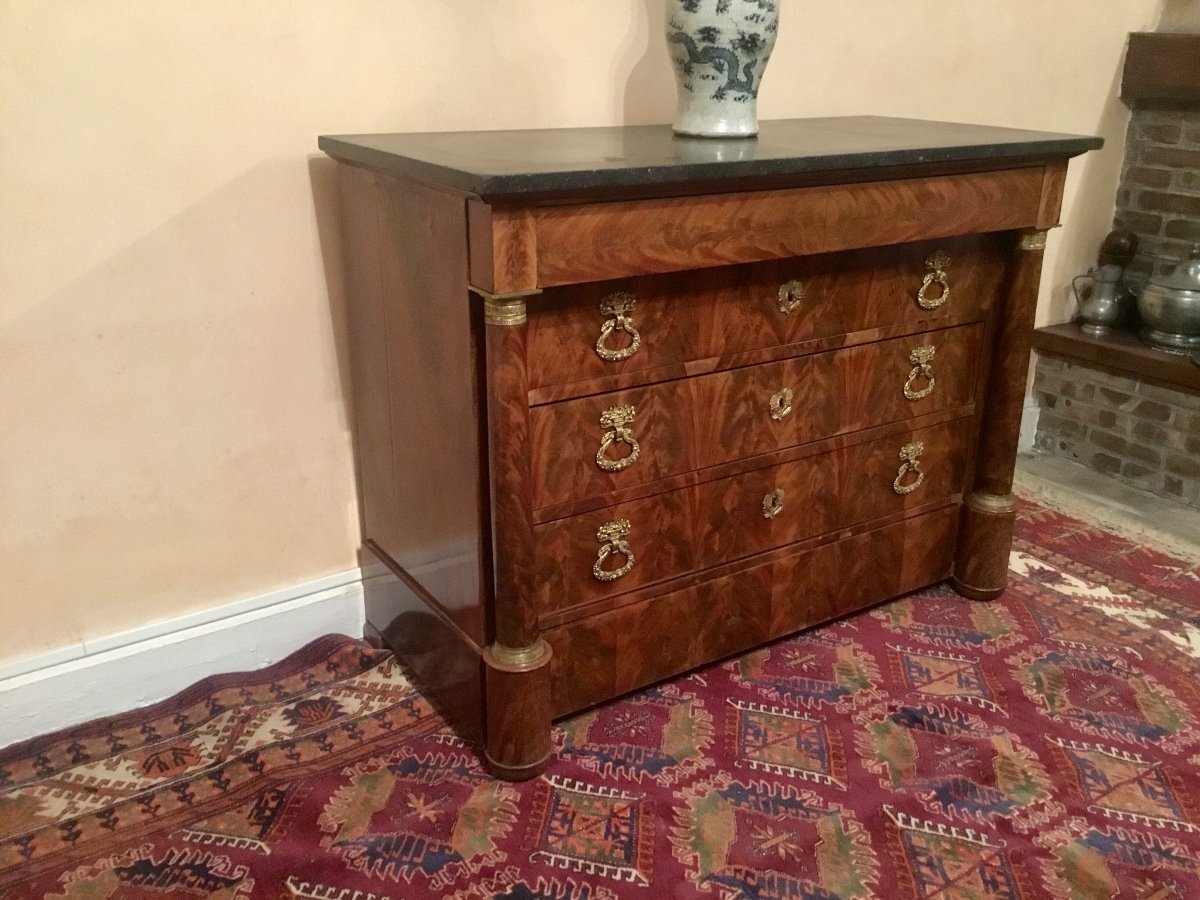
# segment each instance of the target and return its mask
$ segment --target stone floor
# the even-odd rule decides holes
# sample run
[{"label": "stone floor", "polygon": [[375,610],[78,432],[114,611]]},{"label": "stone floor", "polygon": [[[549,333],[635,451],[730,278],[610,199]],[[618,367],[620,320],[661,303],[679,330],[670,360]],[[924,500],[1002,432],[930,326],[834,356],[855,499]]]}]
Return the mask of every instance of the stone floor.
[{"label": "stone floor", "polygon": [[1125,485],[1081,465],[1055,457],[1042,455],[1021,455],[1018,459],[1016,485],[1019,494],[1113,532],[1154,546],[1164,552],[1182,558],[1200,561],[1200,511]]}]

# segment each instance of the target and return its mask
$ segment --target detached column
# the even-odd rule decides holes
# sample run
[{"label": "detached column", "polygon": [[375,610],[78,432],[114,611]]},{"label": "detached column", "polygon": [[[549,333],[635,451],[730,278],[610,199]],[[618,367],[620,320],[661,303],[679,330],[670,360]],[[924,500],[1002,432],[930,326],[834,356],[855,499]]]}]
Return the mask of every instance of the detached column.
[{"label": "detached column", "polygon": [[526,298],[541,292],[535,289],[498,295],[473,288],[484,299],[489,457],[494,573],[494,641],[483,650],[485,689],[485,759],[493,775],[508,780],[524,780],[542,773],[551,755],[551,647],[539,636],[532,581],[533,537],[526,346]]},{"label": "detached column", "polygon": [[1016,246],[1004,299],[1006,309],[997,318],[998,324],[992,347],[990,385],[985,399],[973,487],[965,500],[958,539],[952,582],[955,591],[973,600],[991,600],[1006,588],[1016,509],[1012,488],[1029,364],[1032,336],[1047,231],[1031,230],[1022,233]]}]

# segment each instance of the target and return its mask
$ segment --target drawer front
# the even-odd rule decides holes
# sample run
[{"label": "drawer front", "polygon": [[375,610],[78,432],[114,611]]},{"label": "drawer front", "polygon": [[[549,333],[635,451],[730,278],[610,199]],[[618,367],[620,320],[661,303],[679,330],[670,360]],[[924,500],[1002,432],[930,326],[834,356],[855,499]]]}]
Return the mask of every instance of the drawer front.
[{"label": "drawer front", "polygon": [[973,399],[983,326],[973,325],[924,334],[537,407],[531,410],[534,506],[538,508],[597,495],[679,474],[970,403]]},{"label": "drawer front", "polygon": [[833,618],[939,581],[949,576],[959,509],[955,506],[759,565],[688,588],[546,630],[543,635],[553,648],[553,715],[563,715]]},{"label": "drawer front", "polygon": [[840,450],[838,466],[840,479],[838,527],[849,527],[883,517],[962,492],[975,419],[967,418],[937,426],[899,434]]},{"label": "drawer front", "polygon": [[700,568],[711,567],[759,552],[810,538],[836,529],[839,525],[838,499],[840,479],[839,460],[836,454],[824,454],[819,456],[745,473],[734,477],[701,484],[691,488],[698,513],[692,528]]},{"label": "drawer front", "polygon": [[[934,328],[944,324],[984,319],[1001,284],[1006,255],[1002,236],[988,235],[833,254],[548,290],[529,306],[529,381],[533,389],[687,364],[877,328],[912,325]],[[939,251],[948,261],[938,267],[927,265]],[[939,272],[951,289],[943,303]],[[616,297],[622,297],[620,318],[611,312]]]},{"label": "drawer front", "polygon": [[697,568],[697,555],[691,535],[694,497],[687,488],[535,526],[535,579],[539,609],[549,612],[620,594]]},{"label": "drawer front", "polygon": [[[1033,166],[1021,169],[768,191],[540,207],[512,232],[507,246],[496,247],[480,261],[493,260],[496,286],[475,282],[495,292],[552,286],[768,260],[1031,227],[1043,221],[1043,193],[1060,170],[1054,167]],[[515,268],[524,280],[509,277]],[[536,273],[528,263],[536,256]],[[491,271],[480,275],[493,281]]]},{"label": "drawer front", "polygon": [[715,566],[951,496],[960,492],[972,419],[963,419],[705,483],[536,526],[538,603],[543,613],[549,614],[632,591],[649,584]]}]

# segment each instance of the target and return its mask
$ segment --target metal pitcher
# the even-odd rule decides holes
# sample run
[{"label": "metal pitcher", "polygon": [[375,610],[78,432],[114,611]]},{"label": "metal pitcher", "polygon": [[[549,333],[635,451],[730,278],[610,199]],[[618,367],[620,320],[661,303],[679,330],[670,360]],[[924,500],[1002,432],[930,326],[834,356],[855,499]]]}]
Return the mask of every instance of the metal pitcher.
[{"label": "metal pitcher", "polygon": [[[1079,308],[1079,318],[1082,322],[1082,331],[1093,336],[1099,336],[1109,333],[1113,324],[1119,319],[1121,310],[1119,299],[1123,269],[1118,265],[1103,265],[1073,279],[1072,286]],[[1089,281],[1093,287],[1086,301],[1083,297],[1080,285]]]}]

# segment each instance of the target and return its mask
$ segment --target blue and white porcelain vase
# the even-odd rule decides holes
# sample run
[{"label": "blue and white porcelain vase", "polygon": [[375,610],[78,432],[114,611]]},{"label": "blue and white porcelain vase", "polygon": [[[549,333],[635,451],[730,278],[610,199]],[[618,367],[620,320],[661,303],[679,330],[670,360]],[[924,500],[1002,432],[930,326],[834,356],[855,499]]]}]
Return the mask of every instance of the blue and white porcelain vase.
[{"label": "blue and white porcelain vase", "polygon": [[675,132],[682,135],[709,137],[753,137],[758,133],[757,98],[764,71],[776,42],[779,20],[779,0],[667,0],[667,38],[678,85],[678,112],[674,127]]}]

